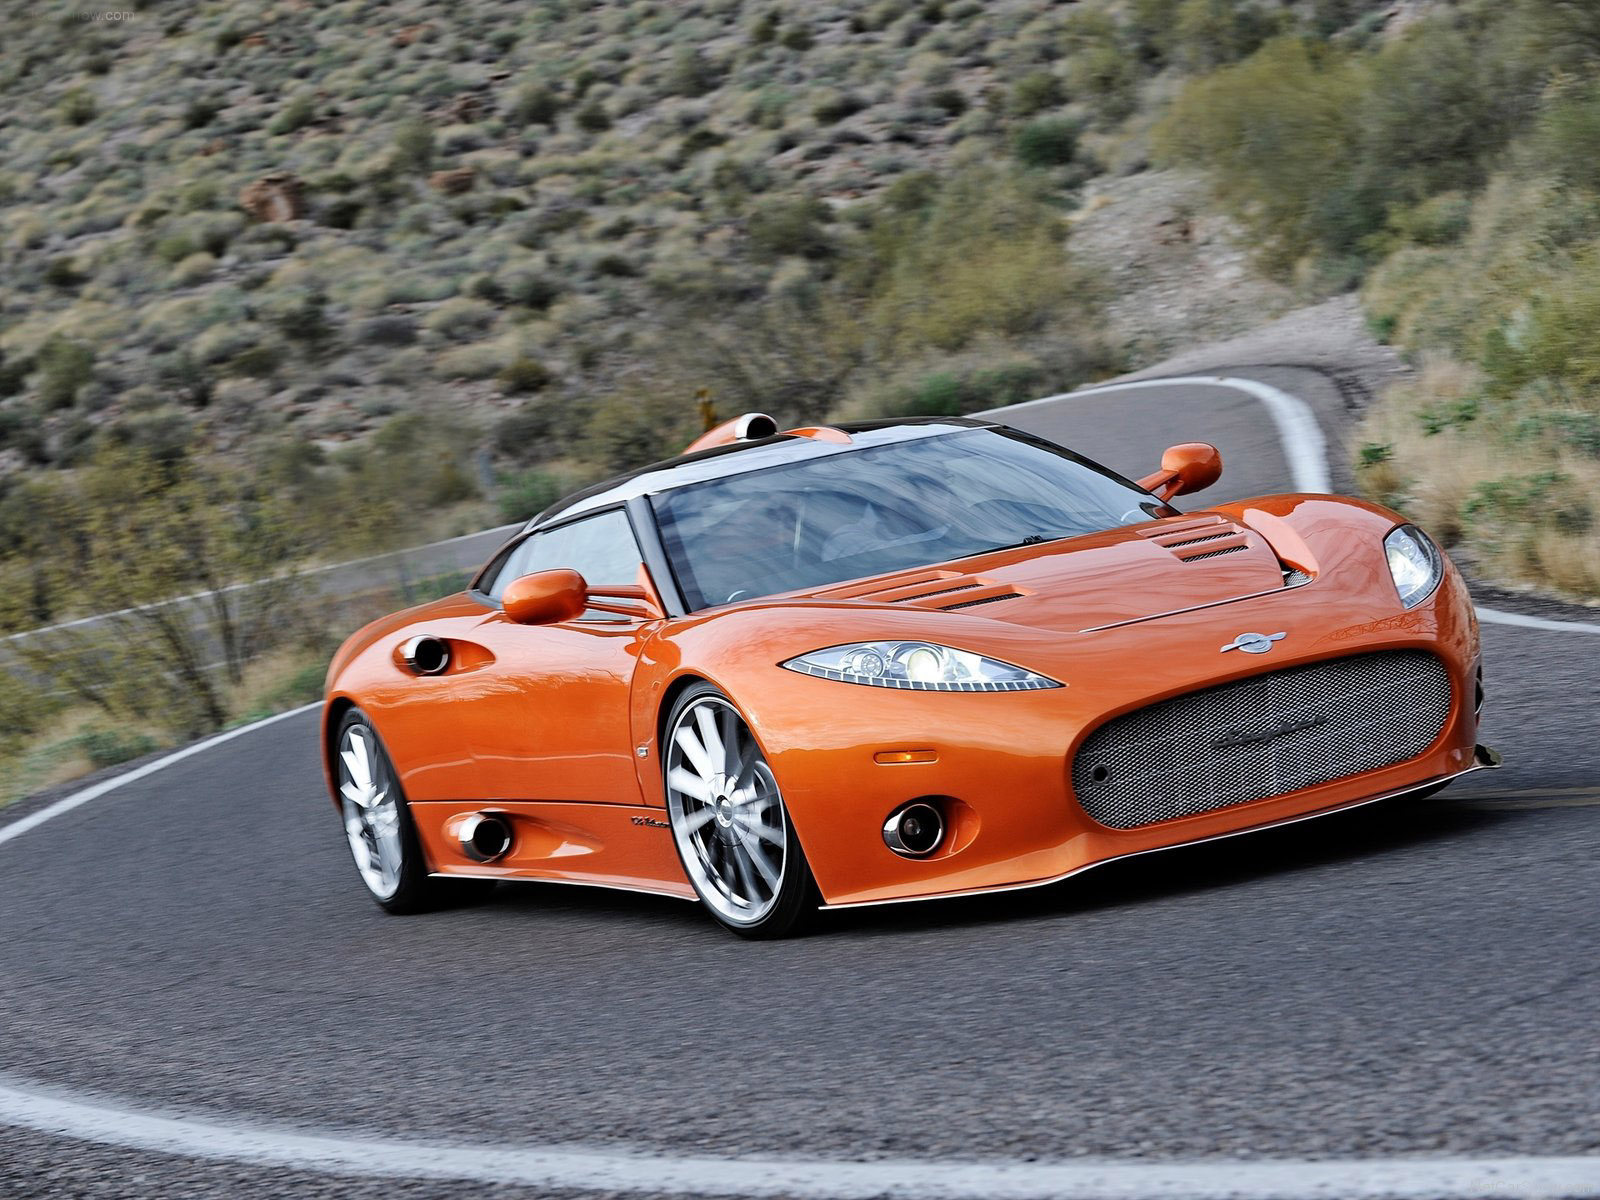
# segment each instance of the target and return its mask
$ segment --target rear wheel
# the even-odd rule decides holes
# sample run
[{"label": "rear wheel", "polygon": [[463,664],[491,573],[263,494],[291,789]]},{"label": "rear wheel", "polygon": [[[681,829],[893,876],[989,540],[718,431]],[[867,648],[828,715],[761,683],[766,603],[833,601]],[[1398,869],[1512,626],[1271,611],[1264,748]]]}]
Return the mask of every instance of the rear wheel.
[{"label": "rear wheel", "polygon": [[360,878],[371,897],[389,913],[404,914],[483,899],[495,885],[493,880],[432,879],[392,763],[369,720],[359,709],[351,709],[341,721],[336,748],[334,769],[346,839]]},{"label": "rear wheel", "polygon": [[701,901],[726,928],[749,938],[777,938],[794,932],[815,905],[815,885],[773,773],[755,737],[731,700],[710,684],[698,684],[681,695],[667,723],[662,755],[668,811],[675,844],[686,872]]}]

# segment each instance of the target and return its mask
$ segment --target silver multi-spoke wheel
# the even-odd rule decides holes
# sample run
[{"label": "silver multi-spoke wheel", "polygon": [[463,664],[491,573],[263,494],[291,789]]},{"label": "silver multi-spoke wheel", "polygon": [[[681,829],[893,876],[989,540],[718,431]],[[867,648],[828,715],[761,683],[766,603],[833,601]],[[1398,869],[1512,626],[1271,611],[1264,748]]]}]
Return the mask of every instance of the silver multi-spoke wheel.
[{"label": "silver multi-spoke wheel", "polygon": [[360,723],[348,725],[341,736],[338,755],[339,792],[346,835],[357,868],[368,889],[382,902],[391,899],[399,888],[405,863],[398,796],[386,759],[369,727]]},{"label": "silver multi-spoke wheel", "polygon": [[750,730],[730,702],[717,694],[699,695],[677,712],[665,741],[666,793],[671,826],[683,863],[698,894],[724,921],[737,926],[757,925],[777,906],[792,856],[788,822],[776,780]]}]

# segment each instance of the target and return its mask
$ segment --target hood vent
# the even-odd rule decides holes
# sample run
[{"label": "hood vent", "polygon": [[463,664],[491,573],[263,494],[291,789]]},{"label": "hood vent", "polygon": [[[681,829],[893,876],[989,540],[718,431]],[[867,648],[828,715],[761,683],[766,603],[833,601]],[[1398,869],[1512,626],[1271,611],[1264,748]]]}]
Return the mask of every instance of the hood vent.
[{"label": "hood vent", "polygon": [[880,582],[849,585],[816,593],[819,598],[901,604],[942,611],[951,611],[1030,595],[1031,591],[1010,584],[949,570],[933,570],[899,580],[886,586]]},{"label": "hood vent", "polygon": [[1182,562],[1191,563],[1247,549],[1249,542],[1246,530],[1223,516],[1214,514],[1175,524],[1166,524],[1153,529],[1140,531],[1141,536],[1166,549]]},{"label": "hood vent", "polygon": [[943,606],[943,611],[952,611],[1007,600],[1021,598],[1024,593],[1008,590],[1001,593],[963,600],[957,603]]}]

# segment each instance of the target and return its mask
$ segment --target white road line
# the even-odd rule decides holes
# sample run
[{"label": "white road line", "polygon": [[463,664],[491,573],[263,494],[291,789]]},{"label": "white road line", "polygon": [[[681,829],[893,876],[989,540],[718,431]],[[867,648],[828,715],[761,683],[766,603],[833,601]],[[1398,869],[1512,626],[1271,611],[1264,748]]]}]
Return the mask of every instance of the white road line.
[{"label": "white road line", "polygon": [[931,1200],[981,1197],[990,1200],[1246,1200],[1440,1200],[1453,1196],[1482,1200],[1570,1200],[1600,1196],[1600,1159],[1587,1157],[1220,1161],[1160,1163],[1115,1161],[1016,1162],[885,1160],[858,1162],[817,1158],[717,1158],[702,1156],[661,1156],[565,1146],[477,1145],[343,1137],[111,1107],[52,1091],[0,1084],[0,1123],[131,1150],[348,1176],[447,1180],[540,1188],[724,1196]]},{"label": "white road line", "polygon": [[1600,623],[1579,622],[1540,618],[1514,612],[1491,609],[1479,606],[1477,612],[1481,620],[1486,622],[1540,630],[1600,634]]},{"label": "white road line", "polygon": [[306,705],[245,725],[221,733],[173,752],[128,772],[105,780],[54,802],[23,818],[0,827],[0,844],[7,842],[54,818],[79,807],[125,785],[147,777],[178,762],[236,738],[320,707],[320,702]]},{"label": "white road line", "polygon": [[[1115,391],[1175,386],[1199,386],[1229,389],[1246,393],[1263,403],[1277,428],[1296,491],[1321,494],[1332,490],[1327,458],[1326,440],[1311,408],[1304,401],[1280,389],[1250,379],[1225,376],[1178,376],[1092,386],[978,414],[989,416]],[[1483,622],[1548,631],[1600,634],[1600,624],[1543,618],[1479,606],[1476,611]]]}]

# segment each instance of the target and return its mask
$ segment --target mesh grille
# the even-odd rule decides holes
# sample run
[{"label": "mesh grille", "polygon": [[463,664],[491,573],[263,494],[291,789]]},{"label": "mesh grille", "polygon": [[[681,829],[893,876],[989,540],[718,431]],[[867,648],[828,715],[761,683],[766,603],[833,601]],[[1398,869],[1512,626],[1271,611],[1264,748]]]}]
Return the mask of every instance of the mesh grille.
[{"label": "mesh grille", "polygon": [[1072,779],[1078,800],[1090,817],[1111,828],[1128,829],[1281,795],[1407,760],[1421,754],[1441,733],[1450,710],[1451,684],[1441,660],[1424,651],[1387,651],[1296,666],[1181,696],[1113,719],[1089,735],[1073,760]]}]

